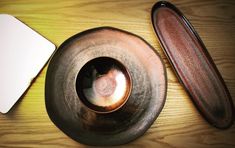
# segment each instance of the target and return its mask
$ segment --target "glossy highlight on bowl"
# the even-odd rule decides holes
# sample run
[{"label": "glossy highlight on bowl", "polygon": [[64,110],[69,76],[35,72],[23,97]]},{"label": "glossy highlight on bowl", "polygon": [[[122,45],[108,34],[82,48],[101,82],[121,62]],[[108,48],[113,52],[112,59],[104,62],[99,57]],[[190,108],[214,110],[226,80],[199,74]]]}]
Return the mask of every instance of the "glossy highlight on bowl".
[{"label": "glossy highlight on bowl", "polygon": [[79,72],[76,81],[76,87],[77,93],[79,97],[85,106],[86,105],[90,109],[98,113],[109,113],[115,111],[124,105],[128,98],[130,94],[132,86],[131,78],[129,73],[123,64],[115,59],[108,57],[99,57],[94,59],[93,59],[85,64]]}]

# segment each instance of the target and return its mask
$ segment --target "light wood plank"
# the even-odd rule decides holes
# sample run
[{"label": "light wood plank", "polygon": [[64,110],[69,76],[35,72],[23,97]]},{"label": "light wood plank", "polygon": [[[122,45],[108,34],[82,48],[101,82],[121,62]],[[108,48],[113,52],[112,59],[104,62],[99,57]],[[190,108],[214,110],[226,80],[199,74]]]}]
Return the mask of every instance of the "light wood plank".
[{"label": "light wood plank", "polygon": [[[138,1],[134,0],[126,1],[128,0],[98,0],[78,0],[65,1],[61,0],[51,0],[53,1],[41,0],[30,1],[26,0],[20,0],[4,1],[0,1],[0,13],[7,13],[15,16],[50,40],[58,46],[69,37],[77,33],[93,27],[106,26],[111,26],[129,31],[142,37],[154,47],[159,52],[165,63],[167,68],[168,82],[168,87],[167,100],[163,110],[160,115],[150,129],[143,136],[124,147],[160,147],[173,148],[200,147],[204,148],[213,147],[217,148],[224,147],[229,148],[235,147],[235,125],[227,130],[219,130],[211,126],[203,119],[194,106],[175,76],[158,42],[152,28],[150,17],[151,6],[157,1],[153,0]],[[21,99],[7,115],[0,115],[0,147],[82,147],[86,147],[69,138],[53,125],[46,112],[44,100],[44,88],[46,72],[47,67],[45,67],[30,88]],[[191,22],[203,40],[223,77],[230,91],[235,102],[235,41],[235,15],[234,11],[235,7],[235,1],[225,0],[224,1],[218,0],[172,0],[173,3],[177,5]]]}]

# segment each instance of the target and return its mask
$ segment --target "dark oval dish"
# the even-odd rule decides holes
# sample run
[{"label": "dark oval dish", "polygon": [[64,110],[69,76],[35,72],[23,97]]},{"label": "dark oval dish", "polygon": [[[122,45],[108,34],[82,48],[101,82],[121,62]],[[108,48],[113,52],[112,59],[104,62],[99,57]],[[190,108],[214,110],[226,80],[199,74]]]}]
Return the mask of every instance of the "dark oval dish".
[{"label": "dark oval dish", "polygon": [[198,109],[208,122],[218,128],[226,128],[230,127],[233,123],[234,112],[232,99],[223,79],[220,74],[206,48],[199,36],[186,18],[173,4],[164,1],[160,1],[153,6],[151,15],[152,21],[153,26],[162,47],[178,78],[181,82],[192,100]]}]

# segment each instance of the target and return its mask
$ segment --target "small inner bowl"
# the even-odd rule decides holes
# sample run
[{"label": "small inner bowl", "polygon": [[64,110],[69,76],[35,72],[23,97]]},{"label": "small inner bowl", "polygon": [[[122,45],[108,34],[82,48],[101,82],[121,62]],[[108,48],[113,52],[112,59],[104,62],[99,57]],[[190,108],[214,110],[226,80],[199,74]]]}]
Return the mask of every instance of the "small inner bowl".
[{"label": "small inner bowl", "polygon": [[77,76],[76,83],[76,89],[78,96],[84,105],[95,112],[100,113],[109,113],[117,110],[125,104],[129,97],[132,87],[132,83],[130,75],[126,68],[122,63],[115,59],[108,57],[100,57],[93,59],[88,62],[82,67]]}]

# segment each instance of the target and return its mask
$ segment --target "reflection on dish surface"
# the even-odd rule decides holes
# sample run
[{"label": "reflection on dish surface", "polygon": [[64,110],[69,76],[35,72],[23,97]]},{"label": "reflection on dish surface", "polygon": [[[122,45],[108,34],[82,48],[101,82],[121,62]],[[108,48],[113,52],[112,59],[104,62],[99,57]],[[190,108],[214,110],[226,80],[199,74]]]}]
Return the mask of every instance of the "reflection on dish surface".
[{"label": "reflection on dish surface", "polygon": [[100,112],[110,112],[116,110],[122,106],[127,100],[130,93],[131,87],[131,81],[130,76],[125,67],[118,61],[114,59],[106,57],[100,57],[92,60],[85,64],[82,68],[78,74],[77,79],[76,86],[78,95],[81,100],[86,106],[95,111]]}]

